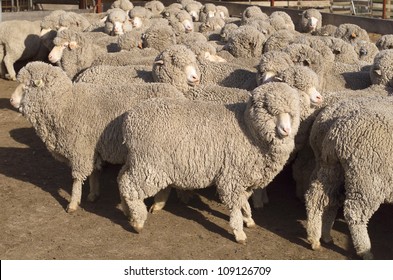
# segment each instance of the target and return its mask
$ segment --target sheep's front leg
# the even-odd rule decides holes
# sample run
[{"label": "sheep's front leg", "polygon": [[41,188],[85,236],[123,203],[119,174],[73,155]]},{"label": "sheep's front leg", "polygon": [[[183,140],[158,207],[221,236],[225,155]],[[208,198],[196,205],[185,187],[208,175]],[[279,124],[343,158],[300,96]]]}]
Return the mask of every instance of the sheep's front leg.
[{"label": "sheep's front leg", "polygon": [[138,199],[134,200],[124,196],[124,200],[128,207],[130,215],[129,217],[130,223],[134,230],[138,233],[139,233],[143,230],[144,224],[147,218],[148,212],[146,206],[143,201]]},{"label": "sheep's front leg", "polygon": [[247,193],[240,188],[233,187],[231,188],[224,188],[217,185],[217,188],[220,198],[224,205],[228,207],[230,211],[230,226],[232,229],[235,236],[236,241],[241,244],[246,244],[247,237],[243,229],[243,219],[242,208],[248,205],[249,208],[248,199]]},{"label": "sheep's front leg", "polygon": [[68,206],[66,211],[69,213],[71,213],[77,210],[79,205],[81,201],[82,191],[82,180],[78,179],[74,179],[73,182],[71,197],[70,202]]},{"label": "sheep's front leg", "polygon": [[16,73],[14,69],[14,62],[16,62],[11,59],[11,55],[9,53],[6,53],[5,57],[4,55],[4,62],[6,69],[8,73],[8,74],[5,75],[6,78],[10,80],[16,80]]},{"label": "sheep's front leg", "polygon": [[89,180],[90,192],[88,196],[88,201],[92,202],[96,201],[99,197],[100,196],[99,177],[99,171],[95,170],[94,170],[89,177]]}]

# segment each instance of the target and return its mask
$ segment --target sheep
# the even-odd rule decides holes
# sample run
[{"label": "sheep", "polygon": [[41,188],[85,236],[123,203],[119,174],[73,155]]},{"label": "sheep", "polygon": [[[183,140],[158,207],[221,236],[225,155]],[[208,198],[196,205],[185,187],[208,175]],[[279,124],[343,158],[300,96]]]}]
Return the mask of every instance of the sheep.
[{"label": "sheep", "polygon": [[106,19],[105,23],[104,32],[112,36],[121,35],[132,30],[132,25],[130,21],[129,20],[127,12],[119,8],[115,8],[110,10],[109,9]]},{"label": "sheep", "polygon": [[332,242],[331,231],[339,206],[344,206],[344,217],[347,223],[357,255],[365,259],[373,259],[370,240],[367,230],[367,224],[369,220],[382,203],[393,203],[391,180],[392,169],[389,163],[391,158],[393,141],[391,131],[393,127],[393,120],[391,110],[393,103],[392,97],[371,97],[360,99],[343,101],[325,109],[318,117],[313,126],[310,137],[312,139],[319,139],[315,142],[311,141],[317,164],[311,185],[305,196],[307,215],[307,238],[313,250],[320,249],[320,237],[325,242]]},{"label": "sheep", "polygon": [[355,51],[358,55],[358,59],[367,63],[373,63],[374,58],[375,56],[379,51],[379,50],[376,45],[372,42],[360,40],[358,40],[353,46],[355,50]]},{"label": "sheep", "polygon": [[165,7],[163,14],[162,14],[164,18],[169,18],[173,16],[184,8],[183,7],[180,3],[173,3]]},{"label": "sheep", "polygon": [[176,37],[175,33],[171,27],[167,24],[161,24],[163,25],[155,24],[154,24],[145,31],[142,36],[142,44],[144,48],[153,48],[159,51],[160,52],[164,50],[168,47],[172,45],[176,44]]},{"label": "sheep", "polygon": [[199,32],[205,35],[208,39],[209,40],[215,40],[219,41],[221,38],[220,34],[222,29],[225,25],[225,21],[220,17],[208,17],[199,27]]},{"label": "sheep", "polygon": [[129,17],[133,27],[134,28],[140,29],[148,27],[148,23],[150,18],[152,17],[152,14],[150,10],[145,8],[141,6],[135,6],[134,8],[129,11]]},{"label": "sheep", "polygon": [[[123,204],[123,212],[129,217],[132,226],[138,233],[142,230],[147,217],[147,211],[142,199],[155,195],[169,185],[182,189],[200,189],[215,184],[221,200],[230,210],[230,225],[238,243],[246,243],[246,235],[243,230],[243,220],[248,224],[255,224],[249,215],[250,209],[244,211],[245,217],[242,216],[242,209],[249,207],[247,200],[250,191],[256,186],[266,186],[282,168],[294,146],[294,139],[299,123],[299,99],[295,90],[284,83],[268,83],[255,90],[247,103],[229,105],[215,104],[205,102],[155,99],[137,105],[127,112],[123,125],[123,133],[128,152],[126,164],[122,168],[118,177],[118,182]],[[165,126],[165,130],[157,129]],[[192,161],[188,160],[192,154]]]},{"label": "sheep", "polygon": [[267,38],[268,38],[276,31],[269,21],[257,19],[253,20],[249,20],[249,22],[245,25],[250,25],[254,27],[259,31]]},{"label": "sheep", "polygon": [[71,12],[68,12],[60,14],[59,19],[59,23],[60,29],[58,30],[66,29],[64,28],[71,29],[77,31],[86,31],[90,28],[91,24],[85,17],[77,13]]},{"label": "sheep", "polygon": [[268,20],[269,16],[265,13],[263,12],[259,6],[250,6],[246,8],[245,8],[242,14],[241,25],[245,25],[250,20],[259,19],[264,20]]},{"label": "sheep", "polygon": [[388,49],[392,49],[393,47],[393,34],[387,34],[383,35],[377,40],[375,44],[376,44],[377,48],[381,51],[382,50]]},{"label": "sheep", "polygon": [[197,41],[198,42],[187,43],[183,44],[185,45],[194,52],[198,60],[202,60],[205,59],[209,61],[216,62],[226,62],[226,60],[221,57],[217,55],[216,50],[213,45],[209,44],[205,42]]},{"label": "sheep", "polygon": [[334,37],[343,39],[343,40],[352,44],[359,40],[367,41],[371,41],[367,31],[358,26],[359,25],[346,23],[344,24],[340,24],[334,34]]},{"label": "sheep", "polygon": [[2,78],[6,78],[10,80],[16,80],[16,72],[14,68],[15,61],[30,60],[34,59],[39,60],[44,60],[49,51],[43,43],[41,35],[41,21],[11,20],[0,23],[0,59],[1,65],[0,74]]},{"label": "sheep", "polygon": [[224,19],[224,20],[229,18],[229,13],[228,8],[222,5],[216,5],[216,11],[215,16],[217,16],[223,19]]},{"label": "sheep", "polygon": [[263,49],[263,53],[265,53],[271,51],[280,51],[284,50],[287,46],[293,42],[300,33],[291,30],[283,29],[275,32],[269,36],[264,44]]},{"label": "sheep", "polygon": [[[391,66],[391,62],[393,58],[393,50],[381,51],[375,58],[372,66],[371,66],[369,74],[372,85],[362,90],[342,90],[329,92],[327,91],[324,92],[324,106],[331,105],[346,99],[353,99],[361,97],[378,96],[385,96],[393,94],[393,69]],[[292,166],[293,174],[296,184],[296,194],[299,199],[304,200],[304,194],[309,187],[311,174],[315,165],[315,159],[310,145],[299,152]]]},{"label": "sheep", "polygon": [[260,62],[257,67],[257,71],[256,76],[258,86],[264,83],[268,82],[273,81],[275,76],[279,73],[288,68],[294,65],[294,63],[291,58],[286,52],[278,51],[271,51],[263,54],[261,58]]},{"label": "sheep", "polygon": [[[273,26],[277,30],[282,29],[286,29],[294,31],[295,30],[295,26],[291,18],[286,12],[280,11],[275,11],[269,16],[269,20]],[[282,18],[284,21],[284,25],[281,25],[280,21],[277,21],[277,25],[275,27],[274,23],[276,18]]]},{"label": "sheep", "polygon": [[192,1],[191,1],[184,6],[184,10],[185,10],[191,15],[192,19],[194,22],[198,22],[199,20],[199,16],[202,5],[200,2]]},{"label": "sheep", "polygon": [[53,156],[58,160],[68,163],[71,168],[73,183],[71,199],[67,209],[68,213],[77,210],[81,200],[82,184],[85,179],[89,177],[91,192],[88,200],[94,200],[99,194],[97,172],[101,169],[102,163],[107,162],[114,164],[123,164],[125,160],[125,147],[122,143],[122,136],[120,127],[123,113],[142,100],[153,97],[160,97],[185,98],[182,94],[170,85],[162,84],[147,84],[143,83],[124,86],[118,86],[112,85],[106,86],[83,83],[73,83],[62,69],[42,62],[32,62],[23,67],[17,76],[20,84],[12,95],[11,104],[21,112],[30,122],[39,136]]},{"label": "sheep", "polygon": [[266,40],[265,36],[255,28],[251,26],[241,26],[234,31],[226,44],[224,48],[226,50],[230,53],[235,57],[254,58],[260,58],[262,54],[263,47]]},{"label": "sheep", "polygon": [[[307,144],[309,133],[312,125],[320,106],[322,105],[323,98],[321,94],[318,90],[320,85],[318,75],[308,67],[302,66],[290,66],[280,72],[276,75],[274,80],[284,82],[296,89],[301,97],[301,101],[300,106],[301,106],[300,123],[297,135],[295,137],[295,148],[288,161],[288,162],[292,162],[298,151],[302,150]],[[268,201],[267,194],[261,189],[256,189],[252,196],[253,205],[256,210],[261,209]]]},{"label": "sheep", "polygon": [[177,36],[183,33],[187,33],[192,32],[194,31],[194,27],[191,15],[186,11],[184,10],[180,10],[168,18],[169,22],[169,23],[172,27],[176,35]]},{"label": "sheep", "polygon": [[216,12],[216,5],[212,3],[207,3],[205,4],[204,4],[200,11],[199,17],[199,21],[201,22],[205,22],[207,18],[212,17],[214,17]]},{"label": "sheep", "polygon": [[132,2],[128,0],[116,0],[111,4],[111,8],[119,8],[127,12],[134,8],[134,6]]},{"label": "sheep", "polygon": [[329,36],[320,36],[322,37],[317,37],[327,45],[331,50],[335,57],[334,56],[334,61],[348,64],[355,64],[359,62],[359,56],[356,52],[353,46],[349,43],[339,38],[337,38]]},{"label": "sheep", "polygon": [[56,63],[64,69],[69,77],[73,79],[77,75],[82,71],[89,67],[102,64],[111,65],[126,65],[135,64],[150,65],[154,60],[155,56],[149,57],[134,57],[131,52],[123,51],[116,53],[109,53],[103,48],[88,41],[79,33],[68,30],[60,31],[54,41],[56,46],[53,48],[48,57],[50,62]]},{"label": "sheep", "polygon": [[159,18],[163,12],[165,8],[164,4],[160,1],[156,0],[152,0],[145,3],[144,7],[152,12],[152,17]]},{"label": "sheep", "polygon": [[[122,48],[119,44],[120,36],[110,36],[109,34],[102,32],[84,32],[80,34],[85,38],[85,39],[94,44],[104,48],[109,52],[118,52],[122,50]],[[52,42],[52,46],[48,49],[52,50],[55,46],[53,43],[54,38],[56,38],[57,34],[56,32],[56,34],[53,38]],[[126,34],[130,33],[131,32],[127,32]]]},{"label": "sheep", "polygon": [[201,33],[197,32],[190,32],[188,33],[183,33],[176,36],[176,43],[179,44],[191,44],[195,42],[203,42],[207,43],[208,41],[206,37]]},{"label": "sheep", "polygon": [[300,32],[313,34],[314,32],[322,27],[322,15],[319,10],[312,8],[303,11],[301,15],[301,20],[300,18],[299,26]]},{"label": "sheep", "polygon": [[137,29],[132,29],[134,30],[125,33],[119,36],[118,37],[118,44],[120,49],[129,51],[136,48],[143,48],[143,33],[142,31]]},{"label": "sheep", "polygon": [[61,15],[67,13],[66,11],[62,10],[56,10],[54,11],[53,11],[42,19],[41,24],[41,29],[42,29],[44,33],[49,31],[50,30],[56,30],[56,31],[60,28],[59,19]]},{"label": "sheep", "polygon": [[238,29],[239,26],[234,23],[226,23],[223,27],[220,32],[221,41],[225,43],[228,42],[229,38],[231,37],[233,32]]}]

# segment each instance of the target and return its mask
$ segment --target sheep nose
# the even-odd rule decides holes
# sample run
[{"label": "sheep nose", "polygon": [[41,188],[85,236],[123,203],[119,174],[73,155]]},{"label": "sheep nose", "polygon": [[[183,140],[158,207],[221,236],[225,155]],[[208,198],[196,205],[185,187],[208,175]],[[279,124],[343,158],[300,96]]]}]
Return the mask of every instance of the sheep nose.
[{"label": "sheep nose", "polygon": [[279,133],[281,137],[285,137],[289,136],[291,132],[291,128],[289,127],[284,126],[280,126],[279,129]]}]

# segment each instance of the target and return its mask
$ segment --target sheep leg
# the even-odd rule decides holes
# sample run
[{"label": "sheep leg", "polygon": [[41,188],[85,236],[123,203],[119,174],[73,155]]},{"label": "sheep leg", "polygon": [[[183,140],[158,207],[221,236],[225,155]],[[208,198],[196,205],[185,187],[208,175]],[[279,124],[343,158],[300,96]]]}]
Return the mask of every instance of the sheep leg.
[{"label": "sheep leg", "polygon": [[140,233],[143,229],[145,221],[146,221],[148,212],[146,206],[143,201],[143,200],[138,199],[134,200],[127,197],[124,197],[125,202],[127,205],[130,213],[129,218],[130,223],[134,230],[138,233]]},{"label": "sheep leg", "polygon": [[92,202],[96,201],[99,197],[100,196],[99,179],[99,171],[95,170],[93,170],[93,171],[89,177],[89,180],[90,192],[88,196],[88,201]]},{"label": "sheep leg", "polygon": [[266,188],[256,188],[251,196],[252,198],[253,205],[256,210],[261,210],[263,207],[263,205],[268,203],[269,202],[266,190]]},{"label": "sheep leg", "polygon": [[247,228],[255,227],[256,224],[252,218],[252,213],[250,205],[246,199],[244,206],[243,204],[242,209],[243,220]]},{"label": "sheep leg", "polygon": [[77,210],[79,205],[81,201],[82,191],[82,180],[78,179],[74,179],[73,182],[72,191],[71,196],[70,203],[69,203],[66,211],[69,213],[71,213]]},{"label": "sheep leg", "polygon": [[230,210],[230,218],[229,222],[235,236],[236,241],[241,244],[246,244],[247,237],[243,229],[243,222],[242,207],[247,204],[249,205],[247,200],[249,196],[245,192],[235,188],[231,189],[224,188],[217,185],[218,193],[223,204],[227,206]]},{"label": "sheep leg", "polygon": [[167,188],[160,190],[154,197],[154,202],[152,206],[150,207],[149,212],[153,213],[153,214],[163,209],[169,197],[171,189],[171,187],[167,187]]},{"label": "sheep leg", "polygon": [[11,60],[11,55],[8,53],[6,53],[3,60],[8,74],[4,75],[10,80],[16,80],[16,73],[14,69],[14,62],[16,61]]},{"label": "sheep leg", "polygon": [[[383,202],[383,198],[379,197],[380,193],[376,190],[365,193],[365,191],[359,191],[359,188],[362,190],[368,188],[364,186],[355,189],[350,183],[346,182],[346,187],[347,191],[346,195],[346,199],[344,203],[344,217],[348,224],[355,250],[357,254],[364,259],[373,259],[373,255],[371,252],[371,244],[367,228],[368,221]],[[361,178],[365,180],[366,175]],[[368,185],[372,186],[372,182]],[[349,188],[352,191],[348,191]]]}]

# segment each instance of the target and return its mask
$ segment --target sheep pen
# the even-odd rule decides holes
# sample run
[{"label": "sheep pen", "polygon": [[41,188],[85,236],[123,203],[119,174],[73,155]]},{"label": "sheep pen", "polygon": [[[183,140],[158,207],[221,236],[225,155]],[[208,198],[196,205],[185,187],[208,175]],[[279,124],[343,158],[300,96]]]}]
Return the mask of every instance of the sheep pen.
[{"label": "sheep pen", "polygon": [[[0,201],[3,206],[0,216],[0,225],[2,229],[2,242],[0,242],[0,259],[195,259],[218,259],[261,260],[265,259],[326,260],[359,259],[351,244],[350,235],[342,214],[339,214],[332,233],[335,243],[324,247],[322,251],[312,251],[306,240],[306,211],[303,203],[296,198],[295,189],[290,168],[285,168],[267,188],[270,201],[260,212],[252,212],[256,227],[245,230],[250,242],[243,246],[234,242],[228,222],[230,212],[219,202],[215,188],[200,189],[188,204],[180,203],[176,195],[171,194],[169,201],[162,211],[149,217],[143,234],[134,234],[120,209],[120,199],[116,179],[120,166],[108,166],[103,172],[99,182],[102,187],[102,196],[96,203],[87,202],[88,185],[84,185],[83,204],[80,210],[70,215],[65,210],[70,199],[72,180],[69,167],[53,158],[35,133],[29,122],[10,105],[9,100],[11,94],[17,86],[16,82],[0,79],[1,128],[0,141],[1,160],[0,165]],[[373,244],[373,252],[376,259],[393,259],[393,225],[391,220],[393,205],[383,205],[371,219],[368,227]],[[149,206],[153,204],[153,199],[148,199],[145,203]]]}]

